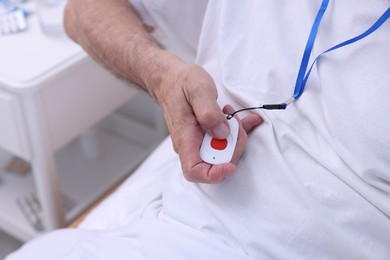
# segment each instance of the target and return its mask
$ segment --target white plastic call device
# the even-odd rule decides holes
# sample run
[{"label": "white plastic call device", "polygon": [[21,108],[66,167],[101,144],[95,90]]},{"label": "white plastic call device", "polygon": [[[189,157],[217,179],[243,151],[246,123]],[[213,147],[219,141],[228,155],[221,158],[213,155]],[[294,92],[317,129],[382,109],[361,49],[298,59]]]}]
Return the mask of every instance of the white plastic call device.
[{"label": "white plastic call device", "polygon": [[230,162],[233,156],[233,155],[237,141],[239,125],[236,119],[233,117],[228,120],[230,127],[230,133],[226,139],[219,139],[213,138],[210,134],[206,133],[203,139],[200,149],[200,156],[203,161],[207,163],[215,165],[216,164],[221,164]]}]

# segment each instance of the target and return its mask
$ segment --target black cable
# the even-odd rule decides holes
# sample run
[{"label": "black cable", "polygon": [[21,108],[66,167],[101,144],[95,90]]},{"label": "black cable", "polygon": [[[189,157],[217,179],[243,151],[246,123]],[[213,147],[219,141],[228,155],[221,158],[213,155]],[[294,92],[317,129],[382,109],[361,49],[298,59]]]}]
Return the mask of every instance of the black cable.
[{"label": "black cable", "polygon": [[284,110],[287,108],[287,104],[286,103],[283,103],[279,104],[267,104],[257,107],[244,108],[236,111],[232,113],[227,115],[227,119],[229,120],[236,114],[240,112],[251,110],[259,109],[274,110]]}]

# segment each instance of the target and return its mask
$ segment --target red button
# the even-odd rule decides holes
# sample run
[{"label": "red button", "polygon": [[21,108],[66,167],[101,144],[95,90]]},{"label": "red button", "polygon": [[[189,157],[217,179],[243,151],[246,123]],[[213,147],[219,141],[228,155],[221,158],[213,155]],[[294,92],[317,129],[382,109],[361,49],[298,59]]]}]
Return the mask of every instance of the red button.
[{"label": "red button", "polygon": [[224,150],[227,146],[227,139],[218,139],[212,138],[211,143],[211,147],[216,150]]}]

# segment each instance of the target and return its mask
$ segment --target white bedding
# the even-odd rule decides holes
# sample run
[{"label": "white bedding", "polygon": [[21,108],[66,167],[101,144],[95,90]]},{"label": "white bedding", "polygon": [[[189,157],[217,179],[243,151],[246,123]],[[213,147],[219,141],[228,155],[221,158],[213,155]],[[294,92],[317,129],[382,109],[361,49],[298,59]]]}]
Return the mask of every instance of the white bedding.
[{"label": "white bedding", "polygon": [[150,156],[135,173],[130,176],[118,189],[91,212],[88,216],[79,226],[79,228],[88,229],[113,229],[124,226],[142,217],[156,218],[161,210],[162,204],[162,189],[172,176],[174,172],[169,169],[180,167],[177,156],[171,148],[171,141],[168,137]]},{"label": "white bedding", "polygon": [[[390,101],[390,23],[388,22],[368,38],[325,56],[314,68],[303,96],[285,111],[259,111],[265,122],[251,133],[245,152],[238,165],[237,172],[218,185],[195,184],[187,182],[182,175],[179,161],[168,138],[122,187],[90,214],[78,230],[61,230],[35,240],[8,259],[13,260],[36,255],[35,259],[390,259],[390,243]],[[272,0],[232,1],[132,0],[145,22],[156,27],[156,35],[167,48],[174,50],[188,60],[195,59],[197,63],[207,70],[216,82],[221,106],[229,102],[238,108],[283,101],[291,96],[302,53],[310,28],[321,2],[317,0],[276,1]],[[331,2],[320,28],[312,55],[317,55],[328,48],[366,30],[390,6],[387,0],[340,0]],[[191,18],[191,23],[184,22],[187,16]]]}]

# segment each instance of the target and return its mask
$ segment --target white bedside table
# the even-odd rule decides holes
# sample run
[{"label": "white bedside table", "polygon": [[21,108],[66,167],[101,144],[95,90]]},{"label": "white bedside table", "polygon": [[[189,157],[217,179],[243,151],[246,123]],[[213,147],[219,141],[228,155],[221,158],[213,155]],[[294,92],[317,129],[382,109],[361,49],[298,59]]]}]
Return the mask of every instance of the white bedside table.
[{"label": "white bedside table", "polygon": [[[135,122],[129,122],[119,115],[111,113],[137,94],[136,90],[117,79],[90,59],[82,49],[64,36],[58,37],[45,35],[41,29],[37,17],[33,15],[29,19],[29,29],[25,32],[0,38],[0,167],[14,154],[32,163],[32,174],[22,177],[9,174],[0,169],[0,228],[25,241],[39,234],[27,221],[16,204],[18,198],[27,194],[36,193],[42,207],[42,219],[46,231],[61,227],[73,219],[138,165],[151,150],[167,133],[160,114],[156,113],[155,122],[151,126]],[[102,158],[92,161],[84,158],[77,137],[88,129],[110,114],[113,115],[98,125],[104,130],[98,130],[104,149]],[[74,202],[72,208],[64,213],[62,199],[63,195]]]}]

